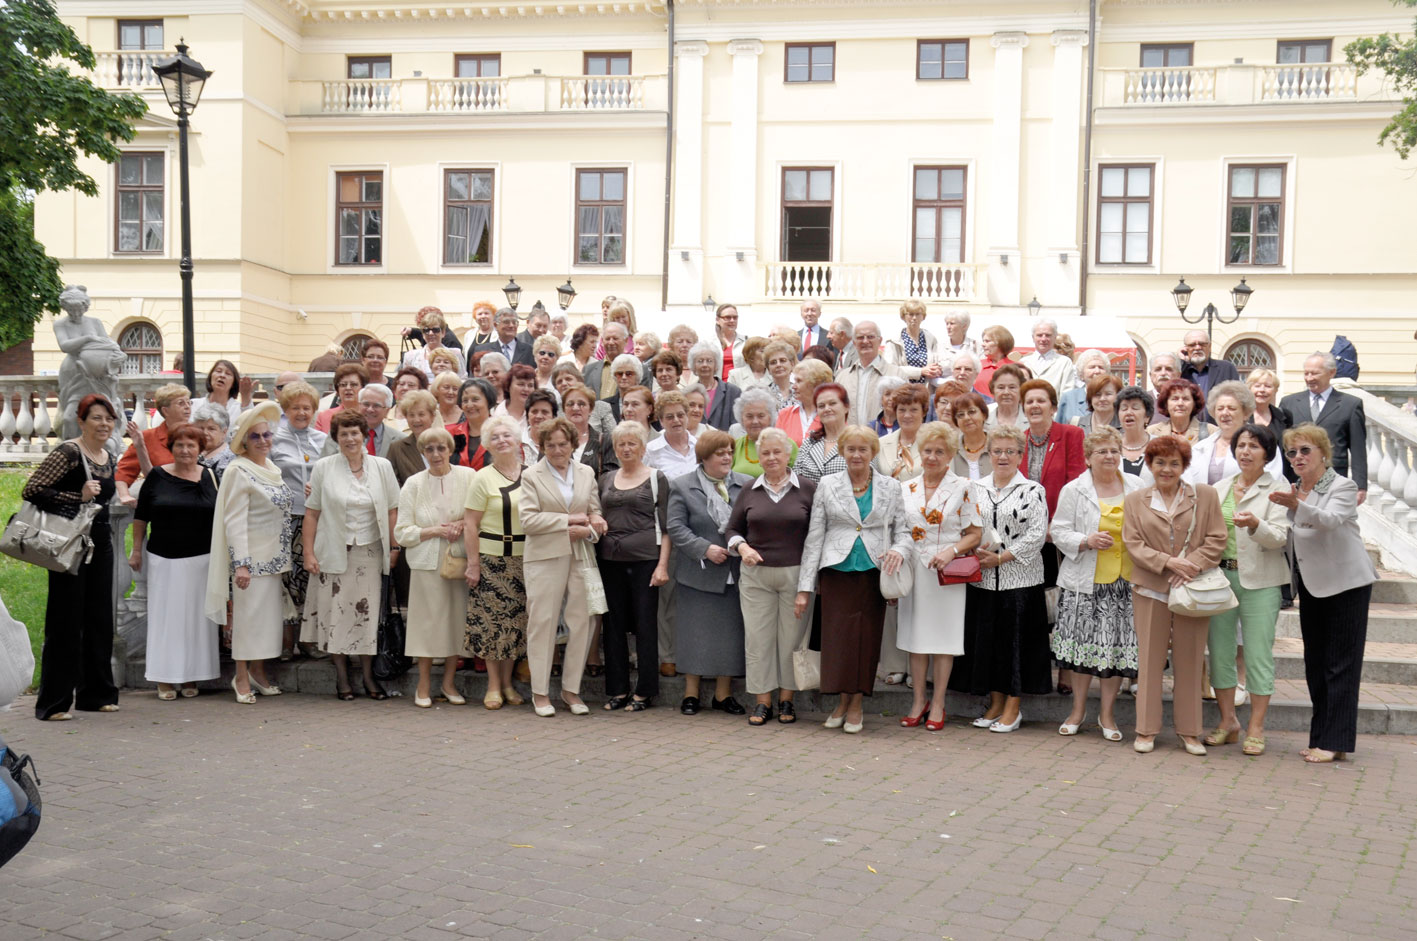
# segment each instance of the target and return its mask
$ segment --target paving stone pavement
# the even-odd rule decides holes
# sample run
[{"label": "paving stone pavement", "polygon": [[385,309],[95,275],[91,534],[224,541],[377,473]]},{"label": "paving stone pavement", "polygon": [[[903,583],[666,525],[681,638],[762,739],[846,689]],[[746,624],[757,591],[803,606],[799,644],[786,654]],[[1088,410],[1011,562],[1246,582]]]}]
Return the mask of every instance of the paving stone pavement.
[{"label": "paving stone pavement", "polygon": [[1232,745],[1192,759],[1165,737],[1149,757],[1103,741],[1094,727],[1070,740],[1040,722],[1004,736],[952,721],[941,734],[898,728],[895,719],[870,715],[860,737],[822,729],[819,715],[761,729],[711,711],[689,719],[664,706],[638,714],[535,717],[527,706],[490,713],[476,705],[416,710],[407,698],[378,703],[294,694],[239,707],[228,693],[162,703],[151,692],[125,692],[120,714],[81,714],[69,723],[36,723],[28,697],[0,716],[0,735],[38,763],[46,811],[37,838],[0,876],[0,939],[262,939],[633,939],[1224,938],[1249,939],[1413,938],[1417,741],[1406,735],[1362,736],[1353,760],[1324,767],[1300,762],[1301,734],[1271,732],[1267,756],[1248,760]]}]

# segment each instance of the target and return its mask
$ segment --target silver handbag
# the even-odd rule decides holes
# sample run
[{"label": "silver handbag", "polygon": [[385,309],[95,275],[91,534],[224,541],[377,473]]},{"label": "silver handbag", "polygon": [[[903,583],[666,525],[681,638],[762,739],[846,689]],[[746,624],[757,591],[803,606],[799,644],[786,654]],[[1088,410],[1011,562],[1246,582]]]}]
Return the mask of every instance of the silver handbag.
[{"label": "silver handbag", "polygon": [[[1238,601],[1227,577],[1218,566],[1199,573],[1184,585],[1171,588],[1168,594],[1168,608],[1173,613],[1189,617],[1202,618],[1226,612],[1238,607]],[[1198,514],[1198,504],[1193,510],[1192,517],[1182,551],[1183,556],[1188,550]]]},{"label": "silver handbag", "polygon": [[[23,501],[19,509],[10,519],[0,540],[0,552],[24,562],[40,566],[51,571],[73,574],[93,557],[93,543],[89,534],[95,517],[104,506],[95,500],[80,504],[74,517],[70,518],[40,508],[29,501]],[[79,450],[87,481],[93,479],[87,459]]]}]

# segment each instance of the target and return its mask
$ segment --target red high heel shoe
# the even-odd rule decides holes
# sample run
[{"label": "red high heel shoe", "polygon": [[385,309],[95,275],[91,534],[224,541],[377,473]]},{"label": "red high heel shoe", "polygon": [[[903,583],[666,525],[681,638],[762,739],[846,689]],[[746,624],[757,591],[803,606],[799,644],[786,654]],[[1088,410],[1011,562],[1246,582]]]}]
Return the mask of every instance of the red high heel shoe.
[{"label": "red high heel shoe", "polygon": [[900,719],[900,726],[907,728],[914,728],[919,726],[926,721],[930,706],[928,700],[919,716],[906,715]]},{"label": "red high heel shoe", "polygon": [[[925,724],[926,731],[937,732],[942,730],[948,717],[946,712],[942,714],[941,720],[937,722],[926,719]],[[926,713],[922,714],[922,719],[928,714],[928,707]]]}]

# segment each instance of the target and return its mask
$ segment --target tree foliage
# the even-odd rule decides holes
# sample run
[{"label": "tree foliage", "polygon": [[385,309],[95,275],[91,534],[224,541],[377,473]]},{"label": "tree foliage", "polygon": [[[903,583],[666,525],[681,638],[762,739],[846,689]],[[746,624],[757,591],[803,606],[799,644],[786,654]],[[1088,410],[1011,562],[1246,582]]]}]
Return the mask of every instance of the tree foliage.
[{"label": "tree foliage", "polygon": [[51,0],[3,0],[0,4],[0,158],[0,349],[32,336],[33,324],[48,310],[58,313],[59,266],[33,237],[33,194],[42,190],[60,191],[74,189],[91,196],[98,194],[98,184],[78,167],[81,153],[112,163],[121,155],[115,142],[133,139],[133,122],[148,110],[139,96],[104,92],[84,76],[70,71],[67,62],[87,71],[95,68],[94,54],[57,15]]},{"label": "tree foliage", "polygon": [[[1417,37],[1401,38],[1389,32],[1375,37],[1364,37],[1349,43],[1345,48],[1346,59],[1358,68],[1360,75],[1374,68],[1385,73],[1395,89],[1403,95],[1403,107],[1379,133],[1379,142],[1392,144],[1402,159],[1407,159],[1417,142]],[[1417,7],[1417,0],[1394,0],[1392,2],[1410,7]]]}]

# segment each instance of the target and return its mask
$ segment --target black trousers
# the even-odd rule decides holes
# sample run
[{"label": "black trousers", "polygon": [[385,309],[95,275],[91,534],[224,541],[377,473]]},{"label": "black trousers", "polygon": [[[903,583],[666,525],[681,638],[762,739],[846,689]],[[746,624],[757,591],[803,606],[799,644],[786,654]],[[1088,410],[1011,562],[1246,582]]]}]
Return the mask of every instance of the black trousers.
[{"label": "black trousers", "polygon": [[1351,752],[1355,749],[1360,684],[1371,594],[1371,584],[1351,589],[1326,598],[1316,598],[1308,592],[1300,575],[1298,580],[1300,625],[1304,648],[1305,674],[1312,705],[1309,747],[1338,752]]},{"label": "black trousers", "polygon": [[658,560],[624,562],[601,560],[599,565],[609,609],[603,618],[603,640],[607,694],[612,697],[630,693],[628,634],[634,633],[638,666],[634,694],[645,700],[659,695],[658,649],[658,588],[649,584]]},{"label": "black trousers", "polygon": [[39,690],[34,712],[40,720],[71,709],[94,712],[102,706],[118,703],[118,690],[113,680],[111,663],[115,620],[113,589],[114,556],[109,525],[96,523],[90,532],[95,545],[92,559],[74,574],[50,572]]}]

